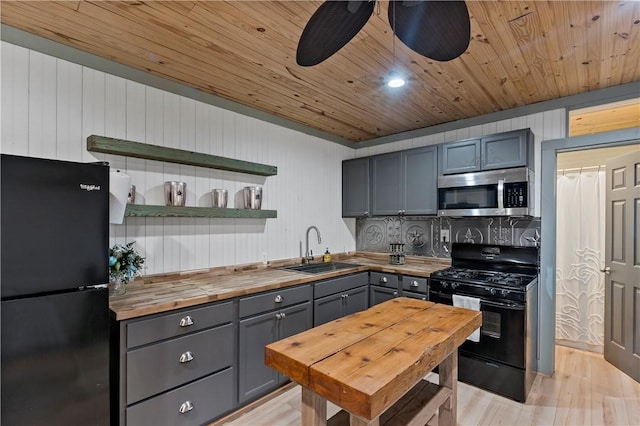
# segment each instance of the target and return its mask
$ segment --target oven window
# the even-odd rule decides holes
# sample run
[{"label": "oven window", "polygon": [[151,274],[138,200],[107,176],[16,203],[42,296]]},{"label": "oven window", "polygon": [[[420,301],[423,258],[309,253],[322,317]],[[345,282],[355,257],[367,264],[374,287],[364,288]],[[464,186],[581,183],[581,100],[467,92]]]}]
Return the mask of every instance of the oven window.
[{"label": "oven window", "polygon": [[498,339],[501,337],[501,316],[499,313],[487,311],[483,311],[483,322],[481,330],[481,333],[490,337]]},{"label": "oven window", "polygon": [[439,209],[443,210],[445,209],[494,208],[498,208],[497,191],[497,185],[485,185],[483,186],[462,187],[450,188],[441,188],[438,190],[439,196]]}]

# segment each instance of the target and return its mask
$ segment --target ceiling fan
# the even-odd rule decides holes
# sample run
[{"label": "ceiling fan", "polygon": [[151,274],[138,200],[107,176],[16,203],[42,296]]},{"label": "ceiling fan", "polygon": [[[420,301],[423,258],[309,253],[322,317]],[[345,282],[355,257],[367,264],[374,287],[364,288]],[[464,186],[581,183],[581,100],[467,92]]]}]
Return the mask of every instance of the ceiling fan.
[{"label": "ceiling fan", "polygon": [[[470,39],[470,20],[465,1],[411,1],[389,0],[388,19],[394,34],[409,48],[426,57],[439,61],[447,61],[457,58],[467,49]],[[360,0],[336,1],[330,0],[324,2],[313,14],[303,31],[298,44],[296,59],[299,66],[314,66],[327,59],[347,44],[365,25],[374,11],[376,0]]]}]

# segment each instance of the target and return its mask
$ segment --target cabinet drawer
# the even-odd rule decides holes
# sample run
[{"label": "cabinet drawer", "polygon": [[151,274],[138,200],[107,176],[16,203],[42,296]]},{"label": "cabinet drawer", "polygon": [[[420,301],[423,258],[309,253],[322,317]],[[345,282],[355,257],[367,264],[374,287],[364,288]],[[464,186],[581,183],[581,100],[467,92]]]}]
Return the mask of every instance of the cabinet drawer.
[{"label": "cabinet drawer", "polygon": [[427,289],[427,278],[414,277],[410,276],[403,276],[402,281],[402,287],[403,291],[406,291],[418,293],[425,293],[426,295]]},{"label": "cabinet drawer", "polygon": [[303,285],[294,287],[281,289],[240,299],[239,304],[239,315],[241,318],[281,308],[308,301],[311,299],[311,285]]},{"label": "cabinet drawer", "polygon": [[204,307],[185,310],[171,314],[164,314],[134,322],[127,323],[127,347],[131,348],[161,340],[174,337],[201,330],[232,321],[234,316],[232,301]]},{"label": "cabinet drawer", "polygon": [[398,275],[394,274],[375,272],[370,272],[370,284],[393,288],[398,288]]},{"label": "cabinet drawer", "polygon": [[320,282],[314,284],[314,298],[318,298],[341,292],[345,292],[353,288],[368,284],[368,275],[366,272],[357,274],[339,277]]},{"label": "cabinet drawer", "polygon": [[[126,380],[127,396],[127,404],[131,404],[140,400],[232,365],[234,349],[234,328],[231,323],[223,326],[170,340],[160,343],[132,350],[127,353],[127,376]],[[189,354],[194,358],[189,361],[180,358],[189,358]]]},{"label": "cabinet drawer", "polygon": [[[126,424],[132,426],[144,425],[155,426],[165,425],[169,426],[196,425],[202,424],[234,408],[233,393],[233,380],[234,372],[231,367],[225,370],[156,397],[127,408],[126,413]],[[185,411],[189,406],[193,407],[183,413],[179,412],[182,406]]]}]

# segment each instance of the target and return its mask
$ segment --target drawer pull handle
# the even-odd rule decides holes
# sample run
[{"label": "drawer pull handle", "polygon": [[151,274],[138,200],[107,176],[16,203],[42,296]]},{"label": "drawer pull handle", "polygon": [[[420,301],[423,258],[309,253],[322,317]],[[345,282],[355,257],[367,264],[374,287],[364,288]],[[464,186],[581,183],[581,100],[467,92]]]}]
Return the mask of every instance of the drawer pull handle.
[{"label": "drawer pull handle", "polygon": [[194,405],[188,400],[181,404],[181,405],[179,409],[179,413],[182,414],[186,413],[190,411],[194,408]]},{"label": "drawer pull handle", "polygon": [[418,287],[419,285],[417,281],[413,280],[410,285],[412,286],[410,287]]},{"label": "drawer pull handle", "polygon": [[191,361],[195,358],[194,357],[190,351],[187,351],[180,355],[179,362],[182,363],[186,363]]},{"label": "drawer pull handle", "polygon": [[393,296],[397,296],[398,294],[397,290],[396,292],[395,290],[393,293]]},{"label": "drawer pull handle", "polygon": [[388,281],[386,276],[382,276],[381,278],[380,276],[380,282],[384,283],[388,283],[386,282]]},{"label": "drawer pull handle", "polygon": [[181,319],[179,323],[180,327],[186,327],[190,326],[194,324],[193,319],[188,315],[182,318]]},{"label": "drawer pull handle", "polygon": [[277,313],[276,316],[277,319],[280,320],[285,318],[286,316],[286,314],[284,313]]},{"label": "drawer pull handle", "polygon": [[282,303],[284,299],[283,298],[281,295],[277,295],[275,298],[275,303]]}]

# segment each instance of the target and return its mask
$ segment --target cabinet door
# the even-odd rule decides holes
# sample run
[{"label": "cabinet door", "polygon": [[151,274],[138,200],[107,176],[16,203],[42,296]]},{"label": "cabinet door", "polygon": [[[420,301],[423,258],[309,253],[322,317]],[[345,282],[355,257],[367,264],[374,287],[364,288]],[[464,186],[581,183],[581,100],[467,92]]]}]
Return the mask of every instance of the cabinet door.
[{"label": "cabinet door", "polygon": [[527,131],[518,130],[520,131],[509,132],[481,138],[481,169],[486,170],[526,166],[528,157],[528,144]]},{"label": "cabinet door", "polygon": [[383,287],[375,286],[371,285],[370,288],[370,306],[373,306],[391,299],[398,297],[398,291],[395,289]]},{"label": "cabinet door", "polygon": [[[280,316],[278,330],[278,340],[286,338],[306,330],[312,328],[312,304],[309,302],[303,304],[284,309],[278,313],[285,314]],[[278,373],[278,383],[283,383],[289,380],[286,376]],[[264,346],[261,350],[262,358],[262,362],[264,365]]]},{"label": "cabinet door", "polygon": [[467,140],[445,143],[439,146],[440,152],[440,166],[441,174],[450,174],[470,172],[480,170],[480,139],[471,139]]},{"label": "cabinet door", "polygon": [[279,323],[276,317],[276,312],[270,312],[265,314],[247,318],[239,322],[239,362],[238,366],[239,378],[238,389],[239,393],[239,402],[242,403],[261,395],[276,387],[278,382],[278,372],[264,364],[264,346],[277,340],[277,328]]},{"label": "cabinet door", "polygon": [[397,215],[401,209],[401,192],[400,190],[402,182],[401,163],[401,152],[394,152],[394,153],[379,155],[371,157],[372,177],[372,210],[371,208],[372,215],[379,215],[383,216],[392,215]]},{"label": "cabinet door", "polygon": [[344,299],[343,311],[342,316],[348,315],[365,310],[368,306],[368,286],[363,286],[358,288],[350,290],[349,292],[345,293],[346,297]]},{"label": "cabinet door", "polygon": [[426,214],[424,215],[437,214],[437,146],[430,146],[421,148],[404,151],[402,154],[403,177],[402,194],[403,199],[402,204],[403,213],[409,215]]},{"label": "cabinet door", "polygon": [[343,300],[342,293],[340,293],[320,298],[314,301],[314,327],[342,317],[342,306]]},{"label": "cabinet door", "polygon": [[370,207],[370,186],[369,181],[370,177],[369,162],[369,157],[355,159],[342,161],[342,217],[361,217],[369,215]]}]

